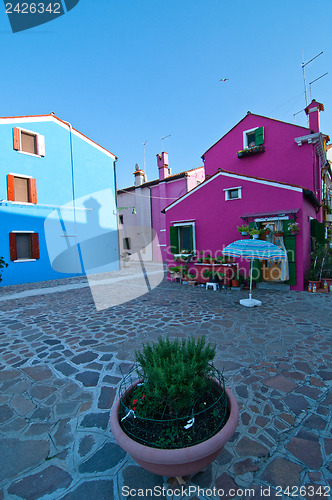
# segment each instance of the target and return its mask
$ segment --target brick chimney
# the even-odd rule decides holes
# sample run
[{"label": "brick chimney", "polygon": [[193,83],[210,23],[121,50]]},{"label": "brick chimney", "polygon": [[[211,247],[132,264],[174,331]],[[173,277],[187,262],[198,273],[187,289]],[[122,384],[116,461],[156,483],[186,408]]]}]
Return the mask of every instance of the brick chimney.
[{"label": "brick chimney", "polygon": [[321,132],[320,131],[320,111],[324,111],[324,105],[318,102],[314,99],[312,101],[305,109],[306,114],[309,115],[309,128],[315,133]]},{"label": "brick chimney", "polygon": [[157,154],[157,162],[159,173],[159,180],[163,180],[167,177],[171,175],[171,170],[168,166],[168,153],[164,152],[160,153],[162,154]]},{"label": "brick chimney", "polygon": [[145,170],[140,169],[139,165],[137,163],[135,166],[135,170],[136,169],[134,173],[135,179],[135,186],[139,186],[146,182],[147,181],[147,177],[144,171]]}]

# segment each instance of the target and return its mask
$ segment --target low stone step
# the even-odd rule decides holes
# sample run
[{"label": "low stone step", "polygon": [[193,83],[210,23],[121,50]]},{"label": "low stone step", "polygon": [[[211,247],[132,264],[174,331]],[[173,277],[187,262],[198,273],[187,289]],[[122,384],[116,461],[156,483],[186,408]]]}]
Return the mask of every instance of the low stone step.
[{"label": "low stone step", "polygon": [[283,282],[260,282],[256,284],[256,288],[262,290],[277,290],[287,292],[291,291],[290,290],[290,285],[288,285]]}]

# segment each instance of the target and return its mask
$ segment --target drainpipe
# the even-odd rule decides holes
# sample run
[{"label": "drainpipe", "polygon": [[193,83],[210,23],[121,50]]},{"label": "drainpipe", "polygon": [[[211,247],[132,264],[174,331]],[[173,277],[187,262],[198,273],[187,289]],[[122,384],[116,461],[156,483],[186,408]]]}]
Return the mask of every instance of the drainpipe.
[{"label": "drainpipe", "polygon": [[[79,257],[82,272],[84,275],[84,265],[80,245],[77,241],[77,231],[76,208],[75,186],[74,171],[74,161],[73,152],[72,129],[72,124],[64,120],[61,120],[69,126],[70,138],[70,145],[71,167],[72,189],[73,206],[74,212],[74,221],[75,239]],[[78,275],[82,273],[76,273]]]},{"label": "drainpipe", "polygon": [[151,187],[149,186],[147,186],[149,190],[150,194],[150,211],[151,229],[151,240],[152,258],[152,263],[153,261],[154,254],[153,245],[153,224],[152,207],[152,200]]},{"label": "drainpipe", "polygon": [[120,235],[118,221],[118,207],[117,188],[117,181],[116,168],[116,164],[117,158],[113,163],[114,179],[115,199],[116,218],[116,222],[118,241],[118,254],[119,270],[120,268]]}]

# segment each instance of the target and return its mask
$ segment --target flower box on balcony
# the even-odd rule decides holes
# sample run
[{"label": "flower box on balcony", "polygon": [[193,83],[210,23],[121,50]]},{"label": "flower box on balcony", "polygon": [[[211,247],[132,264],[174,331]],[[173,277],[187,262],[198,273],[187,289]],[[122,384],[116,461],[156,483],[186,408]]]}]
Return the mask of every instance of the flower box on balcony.
[{"label": "flower box on balcony", "polygon": [[239,158],[241,158],[264,152],[265,150],[265,146],[263,145],[258,145],[260,146],[256,146],[249,148],[244,149],[237,152],[238,159]]}]

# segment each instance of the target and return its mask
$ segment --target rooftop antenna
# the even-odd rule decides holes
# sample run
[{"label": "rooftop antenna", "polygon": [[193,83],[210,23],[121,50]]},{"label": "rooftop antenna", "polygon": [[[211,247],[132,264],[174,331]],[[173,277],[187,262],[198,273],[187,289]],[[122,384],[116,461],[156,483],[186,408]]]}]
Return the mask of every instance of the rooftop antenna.
[{"label": "rooftop antenna", "polygon": [[310,82],[309,83],[310,96],[310,100],[312,100],[311,89],[311,84],[322,78],[328,74],[328,72],[326,72],[326,73],[322,75],[314,80]]},{"label": "rooftop antenna", "polygon": [[303,109],[293,114],[294,121],[294,125],[296,122],[295,116],[298,114],[303,112]]},{"label": "rooftop antenna", "polygon": [[162,150],[164,153],[164,140],[170,137],[172,135],[170,134],[166,136],[161,138],[162,142]]},{"label": "rooftop antenna", "polygon": [[143,144],[144,148],[144,173],[146,169],[146,144],[148,143],[147,139]]},{"label": "rooftop antenna", "polygon": [[[303,59],[302,65],[303,74],[304,84],[305,99],[306,103],[306,107],[308,106],[307,93],[306,81],[305,76],[305,66],[306,66],[311,62],[317,58],[322,54],[323,54],[323,51],[305,63],[304,61]],[[303,58],[304,59],[304,55],[302,50],[302,60]]]}]

